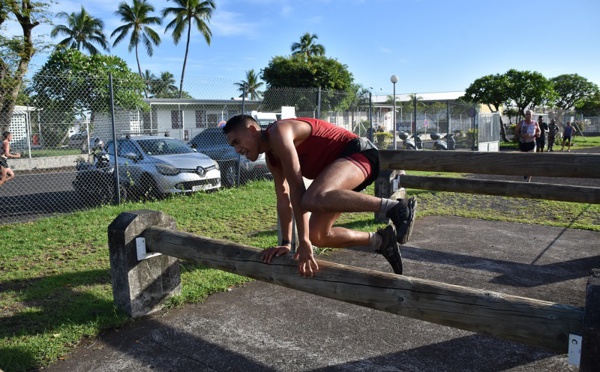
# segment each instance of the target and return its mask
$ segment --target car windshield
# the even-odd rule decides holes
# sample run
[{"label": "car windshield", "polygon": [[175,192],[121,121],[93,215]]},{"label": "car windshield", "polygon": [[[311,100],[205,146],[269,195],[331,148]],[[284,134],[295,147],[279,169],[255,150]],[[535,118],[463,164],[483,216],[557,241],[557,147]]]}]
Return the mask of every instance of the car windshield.
[{"label": "car windshield", "polygon": [[193,153],[194,151],[189,147],[185,144],[179,141],[172,139],[162,138],[153,139],[139,140],[137,141],[143,151],[149,155],[165,155],[178,154]]}]

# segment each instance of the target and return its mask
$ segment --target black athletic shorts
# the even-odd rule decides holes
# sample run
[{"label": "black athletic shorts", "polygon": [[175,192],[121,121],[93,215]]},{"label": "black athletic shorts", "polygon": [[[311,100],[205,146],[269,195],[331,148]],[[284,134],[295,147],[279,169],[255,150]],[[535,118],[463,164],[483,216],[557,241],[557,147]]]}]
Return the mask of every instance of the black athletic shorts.
[{"label": "black athletic shorts", "polygon": [[534,150],[536,146],[536,144],[533,140],[532,142],[521,142],[519,143],[519,147],[520,151],[524,152],[528,152]]},{"label": "black athletic shorts", "polygon": [[361,153],[368,159],[371,166],[371,176],[353,190],[356,191],[361,191],[374,182],[379,177],[379,167],[380,167],[378,151],[377,147],[366,138],[359,137],[348,143],[346,147],[339,156],[339,158],[344,158],[355,153]]}]

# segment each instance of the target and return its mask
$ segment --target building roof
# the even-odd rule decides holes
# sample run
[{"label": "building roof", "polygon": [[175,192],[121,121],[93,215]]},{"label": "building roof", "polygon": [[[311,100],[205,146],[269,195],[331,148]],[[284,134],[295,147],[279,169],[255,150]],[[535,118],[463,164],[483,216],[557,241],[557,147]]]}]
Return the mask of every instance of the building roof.
[{"label": "building roof", "polygon": [[27,106],[15,105],[13,111],[13,115],[26,115],[27,113],[35,111],[36,109],[35,107]]},{"label": "building roof", "polygon": [[[452,101],[457,99],[466,93],[463,91],[459,91],[455,92],[446,92],[424,93],[417,93],[416,95],[419,100],[424,102],[433,101]],[[397,102],[406,102],[411,101],[413,94],[396,94]],[[373,103],[387,103],[389,95],[379,95],[377,96],[373,96]]]}]

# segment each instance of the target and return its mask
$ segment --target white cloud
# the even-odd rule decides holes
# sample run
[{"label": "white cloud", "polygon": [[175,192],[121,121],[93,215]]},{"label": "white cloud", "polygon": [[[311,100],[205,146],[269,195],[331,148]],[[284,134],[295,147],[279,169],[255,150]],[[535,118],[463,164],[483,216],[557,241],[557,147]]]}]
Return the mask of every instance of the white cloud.
[{"label": "white cloud", "polygon": [[237,35],[256,36],[259,24],[255,22],[244,21],[244,15],[237,13],[226,11],[220,11],[217,9],[213,14],[210,23],[210,27],[214,35],[219,35],[228,36]]}]

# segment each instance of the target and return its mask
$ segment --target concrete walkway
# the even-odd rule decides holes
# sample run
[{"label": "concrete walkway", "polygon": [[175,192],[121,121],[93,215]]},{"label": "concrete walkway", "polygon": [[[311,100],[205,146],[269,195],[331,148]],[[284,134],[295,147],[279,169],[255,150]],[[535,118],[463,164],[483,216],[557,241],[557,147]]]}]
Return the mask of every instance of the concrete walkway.
[{"label": "concrete walkway", "polygon": [[[568,365],[566,355],[559,355],[540,349],[323,298],[261,282],[253,282],[228,292],[212,295],[206,302],[138,320],[123,328],[105,333],[98,338],[84,342],[65,361],[58,361],[44,371],[109,372],[114,371],[433,371],[577,371],[577,367]],[[418,220],[411,241],[404,246],[405,275],[583,307],[586,282],[592,268],[600,268],[600,233],[559,228],[447,217],[427,217]],[[325,260],[391,272],[386,260],[364,248],[349,250],[339,250],[318,258]]]}]

